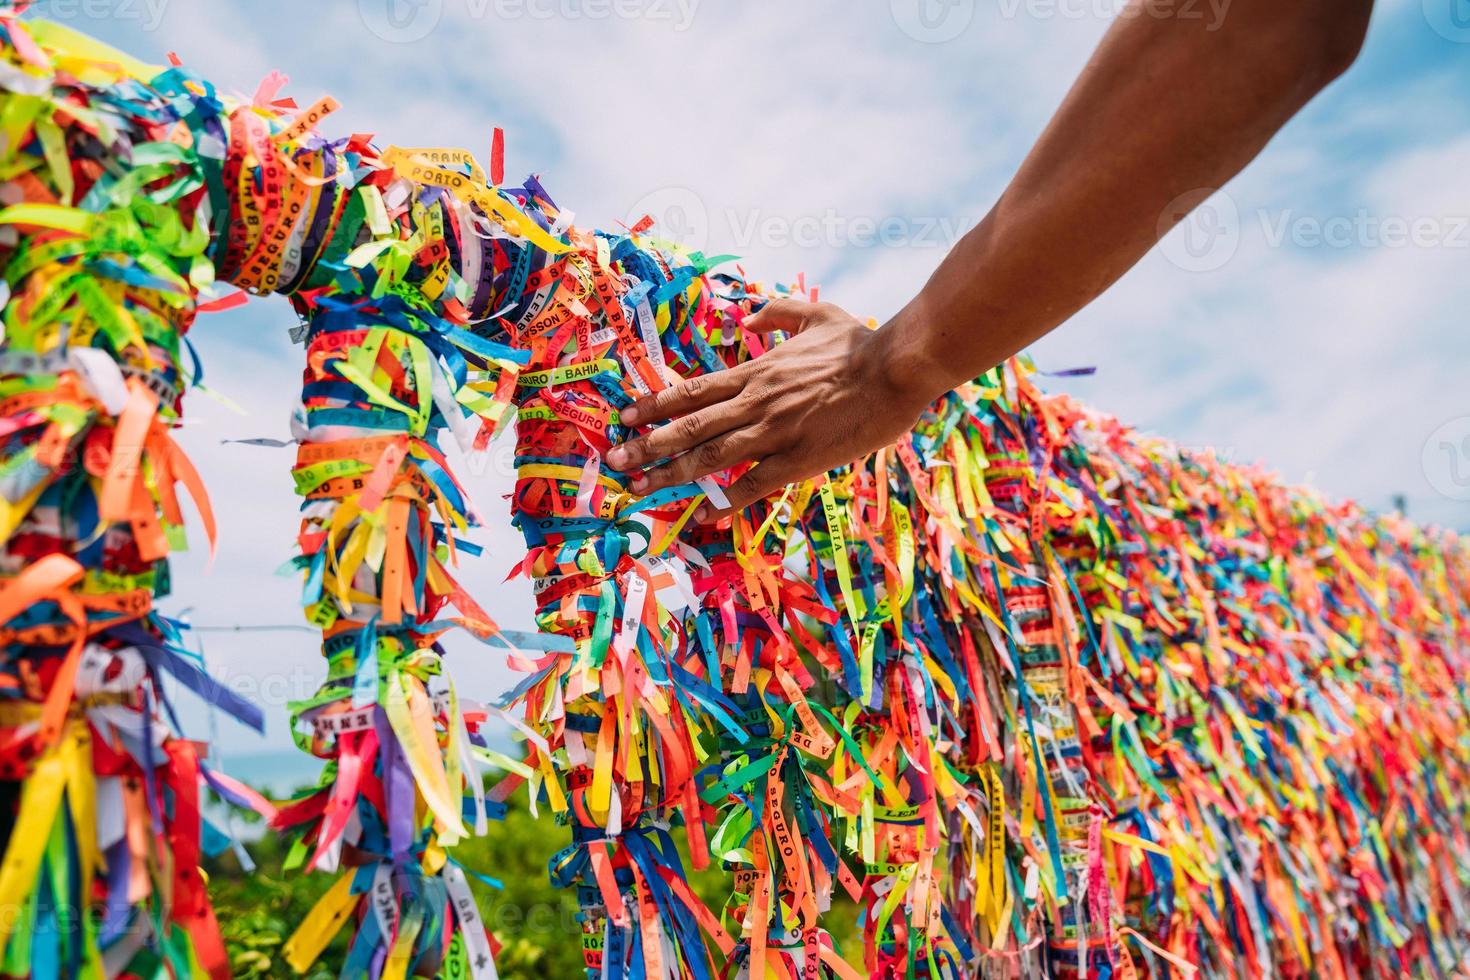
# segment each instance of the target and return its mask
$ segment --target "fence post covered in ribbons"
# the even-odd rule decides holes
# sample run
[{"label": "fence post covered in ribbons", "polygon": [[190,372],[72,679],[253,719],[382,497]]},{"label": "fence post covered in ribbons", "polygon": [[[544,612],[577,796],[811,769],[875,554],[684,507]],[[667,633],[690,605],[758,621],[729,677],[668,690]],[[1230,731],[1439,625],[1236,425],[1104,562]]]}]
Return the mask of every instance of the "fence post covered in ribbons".
[{"label": "fence post covered in ribbons", "polygon": [[486,339],[471,328],[490,313],[504,269],[493,238],[522,233],[548,253],[567,248],[486,185],[477,163],[461,151],[374,149],[365,137],[327,142],[314,129],[336,106],[327,98],[302,111],[278,97],[279,76],[231,116],[230,155],[225,170],[238,230],[223,263],[225,277],[251,291],[287,293],[303,321],[296,335],[306,352],[303,386],[291,427],[298,446],[293,478],[303,501],[298,558],[306,617],[322,629],[329,677],[314,698],[291,705],[293,732],[300,747],[329,762],[316,789],[282,808],[274,825],[295,835],[287,867],[341,875],[286,945],[287,961],[305,971],[350,918],[355,920],[344,975],[395,977],[421,973],[494,977],[492,944],[452,847],[503,813],[504,803],[486,796],[479,765],[493,756],[479,732],[485,709],[458,696],[437,640],[452,628],[504,645],[556,646],[553,639],[502,634],[454,578],[459,555],[479,550],[462,536],[479,518],[438,443],[447,430],[465,453],[484,448],[506,414],[527,354]]},{"label": "fence post covered in ribbons", "polygon": [[[735,278],[705,275],[712,263],[645,236],[642,225],[628,235],[581,238],[557,289],[532,281],[543,295],[510,326],[512,341],[534,352],[519,393],[517,520],[531,548],[523,570],[536,580],[540,626],[575,639],[578,652],[547,659],[515,694],[547,745],[531,753],[552,792],[557,767],[570,767],[567,801],[574,843],[552,860],[556,881],[578,887],[589,976],[856,976],[820,923],[837,885],[866,904],[867,966],[872,974],[958,976],[970,955],[943,903],[939,800],[954,793],[955,780],[935,767],[929,728],[934,699],[915,672],[929,668],[900,659],[902,610],[890,612],[910,598],[915,554],[908,509],[861,469],[784,493],[718,525],[690,524],[697,500],[721,492],[711,481],[639,498],[628,495],[626,477],[601,465],[605,445],[627,436],[615,413],[637,395],[685,376],[722,369],[762,350],[739,323],[767,294]],[[652,873],[672,853],[664,826],[682,822],[696,868],[716,858],[732,873],[732,896],[718,922],[672,873]],[[877,497],[893,524],[874,531],[848,517],[852,497]],[[855,854],[865,864],[866,887],[847,865]],[[808,565],[809,578],[792,572],[787,557]],[[692,755],[698,779],[687,782]]]},{"label": "fence post covered in ribbons", "polygon": [[[749,849],[752,820],[731,827],[716,814],[732,786],[743,787],[771,770],[778,753],[767,726],[752,735],[751,718],[769,725],[751,692],[753,639],[737,667],[737,617],[756,615],[737,609],[730,589],[720,587],[733,568],[700,554],[697,535],[682,535],[699,501],[720,489],[710,481],[638,498],[628,492],[628,478],[602,463],[608,447],[628,434],[616,414],[639,394],[670,385],[678,371],[719,370],[733,354],[742,306],[711,288],[704,256],[639,248],[637,236],[573,235],[578,248],[556,280],[532,280],[519,300],[528,306],[508,327],[513,343],[533,352],[518,393],[516,521],[529,545],[522,571],[534,578],[540,627],[573,640],[577,650],[531,665],[534,672],[515,693],[527,726],[541,736],[530,756],[553,809],[568,813],[573,842],[551,861],[554,881],[577,889],[588,976],[730,977],[748,953],[745,934],[766,945],[771,897],[737,893],[724,923],[692,892],[671,832],[679,824],[695,869],[721,859],[741,880],[770,885],[768,860]],[[745,771],[735,781],[701,788],[726,762]],[[728,540],[706,539],[725,558]],[[724,603],[722,612],[706,609],[711,598]],[[744,803],[759,808],[764,796]]]},{"label": "fence post covered in ribbons", "polygon": [[213,548],[214,520],[199,475],[173,440],[186,388],[202,382],[202,369],[186,338],[217,255],[218,174],[224,151],[221,105],[207,86],[179,71],[149,68],[54,25],[21,25],[9,4],[0,7],[0,261],[4,268],[4,338],[0,348],[0,840],[0,975],[47,977],[158,975],[229,977],[230,971],[198,862],[229,841],[201,815],[207,792],[270,814],[264,800],[210,768],[205,746],[182,739],[163,685],[166,676],[259,730],[261,713],[212,680],[179,627],[152,608],[170,590],[168,554],[186,547],[182,497],[188,493]]},{"label": "fence post covered in ribbons", "polygon": [[441,967],[451,975],[486,976],[493,956],[463,869],[452,860],[451,847],[471,834],[485,834],[487,817],[499,817],[504,804],[485,798],[479,767],[481,708],[460,700],[436,641],[448,629],[464,628],[486,637],[494,627],[462,592],[451,571],[456,552],[476,550],[456,537],[474,515],[433,441],[445,423],[430,393],[447,381],[428,372],[444,370],[431,317],[398,301],[343,294],[340,298],[316,297],[305,338],[310,354],[298,424],[297,489],[306,499],[299,539],[307,616],[321,627],[329,679],[312,699],[291,706],[296,740],[306,750],[332,761],[318,790],[282,809],[277,827],[302,830],[287,864],[343,876],[285,950],[296,969],[308,967],[353,908],[360,912],[345,968],[349,975],[402,975],[410,969]]}]

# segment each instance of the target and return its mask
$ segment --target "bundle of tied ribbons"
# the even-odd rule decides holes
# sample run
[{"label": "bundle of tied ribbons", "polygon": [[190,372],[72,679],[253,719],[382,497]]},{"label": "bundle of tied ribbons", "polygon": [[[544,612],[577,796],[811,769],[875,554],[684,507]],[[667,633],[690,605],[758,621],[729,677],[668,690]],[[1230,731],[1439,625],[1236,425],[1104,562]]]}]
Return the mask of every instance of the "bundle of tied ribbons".
[{"label": "bundle of tied ribbons", "polygon": [[[157,276],[156,248],[177,277],[176,337],[211,278],[293,297],[308,358],[295,434],[305,608],[323,630],[329,677],[318,696],[293,708],[298,741],[329,761],[318,789],[280,808],[276,825],[294,832],[293,865],[341,875],[287,947],[291,964],[305,970],[346,922],[353,926],[342,976],[493,975],[493,947],[450,849],[520,792],[570,826],[572,844],[550,858],[552,879],[576,890],[588,977],[1087,975],[1350,976],[1451,973],[1470,951],[1465,918],[1467,718],[1462,676],[1470,633],[1470,555],[1462,541],[1274,485],[1265,475],[1178,450],[1034,387],[1028,366],[1015,362],[940,400],[900,444],[715,523],[696,524],[694,509],[740,473],[639,498],[601,458],[630,434],[617,415],[635,396],[763,353],[741,321],[773,295],[811,295],[802,287],[765,289],[638,226],[616,234],[579,232],[535,178],[514,189],[463,151],[326,140],[315,132],[331,101],[300,111],[271,84],[236,106],[178,67],[155,72],[67,33],[7,21],[6,177],[20,188],[7,319],[42,305],[24,256],[46,241],[69,243],[53,261],[112,301],[70,300],[24,345],[7,329],[6,354],[101,348],[131,383],[126,342],[74,339],[109,310],[159,309],[158,288],[112,272],[122,255]],[[475,514],[438,443],[442,429],[472,453],[515,418],[515,520],[526,538],[542,637],[498,631],[451,574]],[[436,641],[454,627],[508,647],[526,677],[497,709],[458,699]],[[176,525],[166,484],[187,468],[160,440],[139,472],[148,503],[126,519],[142,541],[150,513]],[[6,444],[43,466],[71,430],[24,415]],[[861,950],[839,950],[821,923],[838,890],[860,904]],[[676,836],[693,866],[728,869],[730,899],[711,910],[691,891]],[[497,754],[480,728],[494,714],[523,733],[525,759]],[[132,244],[96,224],[120,200],[148,233]],[[63,576],[47,586],[59,618],[92,600]],[[42,640],[13,633],[10,663],[56,662]],[[60,753],[41,740],[24,771],[23,797]],[[85,523],[86,501],[56,493],[62,527]],[[81,404],[107,393],[85,368],[70,368]],[[83,424],[105,433],[129,417],[101,407]],[[89,169],[109,174],[121,189],[88,198]],[[42,875],[23,880],[38,909],[55,905]],[[48,516],[9,485],[6,497],[33,523]],[[132,148],[125,166],[87,166],[116,152],[121,131]],[[76,479],[106,500],[108,473]],[[43,562],[21,561],[7,593],[36,571]],[[510,773],[486,791],[479,764]],[[19,666],[13,703],[29,699]],[[8,956],[38,955],[13,937]],[[17,95],[49,107],[26,116]]]},{"label": "bundle of tied ribbons", "polygon": [[220,851],[230,838],[202,814],[208,794],[271,815],[275,810],[255,793],[212,769],[205,746],[182,739],[162,680],[167,676],[258,730],[262,713],[210,677],[182,627],[155,612],[152,600],[169,594],[168,553],[185,547],[182,489],[192,497],[212,546],[215,524],[198,475],[172,438],[185,388],[203,380],[186,335],[214,274],[210,217],[228,204],[209,194],[215,151],[225,147],[212,95],[180,71],[152,71],[148,86],[87,56],[45,48],[45,27],[33,37],[0,8],[5,57],[0,64],[0,260],[4,266],[4,341],[0,353],[0,819],[4,848],[0,882],[0,975],[21,977],[229,976],[229,967],[199,867],[200,855]]}]

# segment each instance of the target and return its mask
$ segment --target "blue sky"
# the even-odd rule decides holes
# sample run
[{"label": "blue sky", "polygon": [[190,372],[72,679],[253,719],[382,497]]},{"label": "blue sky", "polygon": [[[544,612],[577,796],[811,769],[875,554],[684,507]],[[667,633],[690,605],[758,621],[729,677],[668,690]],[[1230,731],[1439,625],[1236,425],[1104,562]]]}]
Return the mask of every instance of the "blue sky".
[{"label": "blue sky", "polygon": [[[907,301],[953,242],[995,200],[1118,8],[1114,0],[321,0],[48,0],[37,9],[156,62],[171,50],[227,88],[248,94],[270,69],[286,71],[302,103],[329,92],[345,105],[330,127],[378,133],[382,143],[464,145],[486,154],[494,125],[507,129],[509,172],[534,171],[581,223],[605,227],[649,213],[710,251],[738,253],[751,276],[821,282],[824,297],[881,320]],[[1206,446],[1378,509],[1402,494],[1415,518],[1470,531],[1470,329],[1470,100],[1470,4],[1465,0],[1381,0],[1362,61],[1286,130],[1264,155],[1106,296],[1036,347],[1043,368],[1096,365],[1098,374],[1064,386],[1098,407],[1189,446]],[[297,624],[297,585],[272,573],[288,554],[296,523],[289,452],[221,444],[231,438],[282,437],[300,374],[284,301],[201,319],[195,334],[211,385],[242,407],[243,414],[196,393],[183,440],[210,485],[222,525],[219,555],[210,569],[201,550],[179,559],[171,609],[207,626]],[[284,700],[309,694],[322,673],[311,634],[286,631],[202,634],[212,669],[265,704],[271,728],[265,741],[221,721],[220,742],[234,755],[288,748]],[[505,627],[530,626],[530,597],[523,583],[500,583],[521,547],[508,525],[509,449],[462,464],[490,526],[479,535],[490,552],[463,576]],[[464,694],[487,700],[514,681],[497,651],[456,640],[451,662]],[[1178,0],[1205,19],[1229,15],[1229,0]]]}]

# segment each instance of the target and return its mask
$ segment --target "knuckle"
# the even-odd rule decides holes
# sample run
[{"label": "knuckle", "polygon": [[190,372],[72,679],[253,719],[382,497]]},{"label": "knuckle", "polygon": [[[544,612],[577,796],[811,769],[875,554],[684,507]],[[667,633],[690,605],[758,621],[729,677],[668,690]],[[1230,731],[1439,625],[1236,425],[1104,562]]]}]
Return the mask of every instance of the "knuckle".
[{"label": "knuckle", "polygon": [[686,441],[693,441],[697,436],[700,429],[700,421],[694,416],[686,416],[675,422],[675,431],[679,439]]},{"label": "knuckle", "polygon": [[751,500],[759,497],[759,482],[753,473],[744,476],[733,484],[728,495],[731,499],[738,498],[742,500]]},{"label": "knuckle", "polygon": [[714,440],[700,445],[695,453],[697,459],[700,465],[705,468],[714,468],[720,463],[723,446]]},{"label": "knuckle", "polygon": [[679,486],[690,482],[692,478],[692,467],[688,456],[677,458],[659,469],[659,472],[663,481],[662,485],[673,486]]},{"label": "knuckle", "polygon": [[771,401],[777,393],[777,386],[763,375],[757,375],[747,386],[742,393],[742,399],[746,406],[753,409],[769,409]]},{"label": "knuckle", "polygon": [[708,384],[708,379],[702,375],[697,375],[683,381],[681,386],[683,394],[691,398],[697,398],[705,391]]}]

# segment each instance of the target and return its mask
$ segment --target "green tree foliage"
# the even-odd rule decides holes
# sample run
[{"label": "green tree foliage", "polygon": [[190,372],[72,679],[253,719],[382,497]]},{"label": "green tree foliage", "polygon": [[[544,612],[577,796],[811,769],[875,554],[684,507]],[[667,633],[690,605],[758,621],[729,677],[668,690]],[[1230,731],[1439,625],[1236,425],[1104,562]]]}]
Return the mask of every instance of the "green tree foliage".
[{"label": "green tree foliage", "polygon": [[[535,818],[522,806],[513,806],[504,821],[492,823],[486,837],[474,838],[455,848],[454,856],[465,868],[502,881],[504,888],[497,889],[471,878],[487,926],[502,947],[497,963],[500,976],[508,980],[579,980],[582,966],[577,909],[571,891],[550,886],[547,862],[567,841],[565,829],[556,825],[547,812]],[[291,841],[268,832],[247,847],[259,867],[247,875],[230,853],[209,864],[210,889],[235,973],[237,978],[285,978],[293,975],[280,950],[295,928],[335,879],[334,875],[281,869]],[[690,876],[695,891],[717,915],[728,892],[728,875],[717,866]],[[860,962],[861,944],[855,929],[856,908],[845,902],[833,910],[833,920],[842,926],[835,939],[850,960]],[[345,955],[353,926],[347,925],[308,975],[311,980],[336,980],[335,968]],[[737,925],[725,924],[734,933]]]}]

